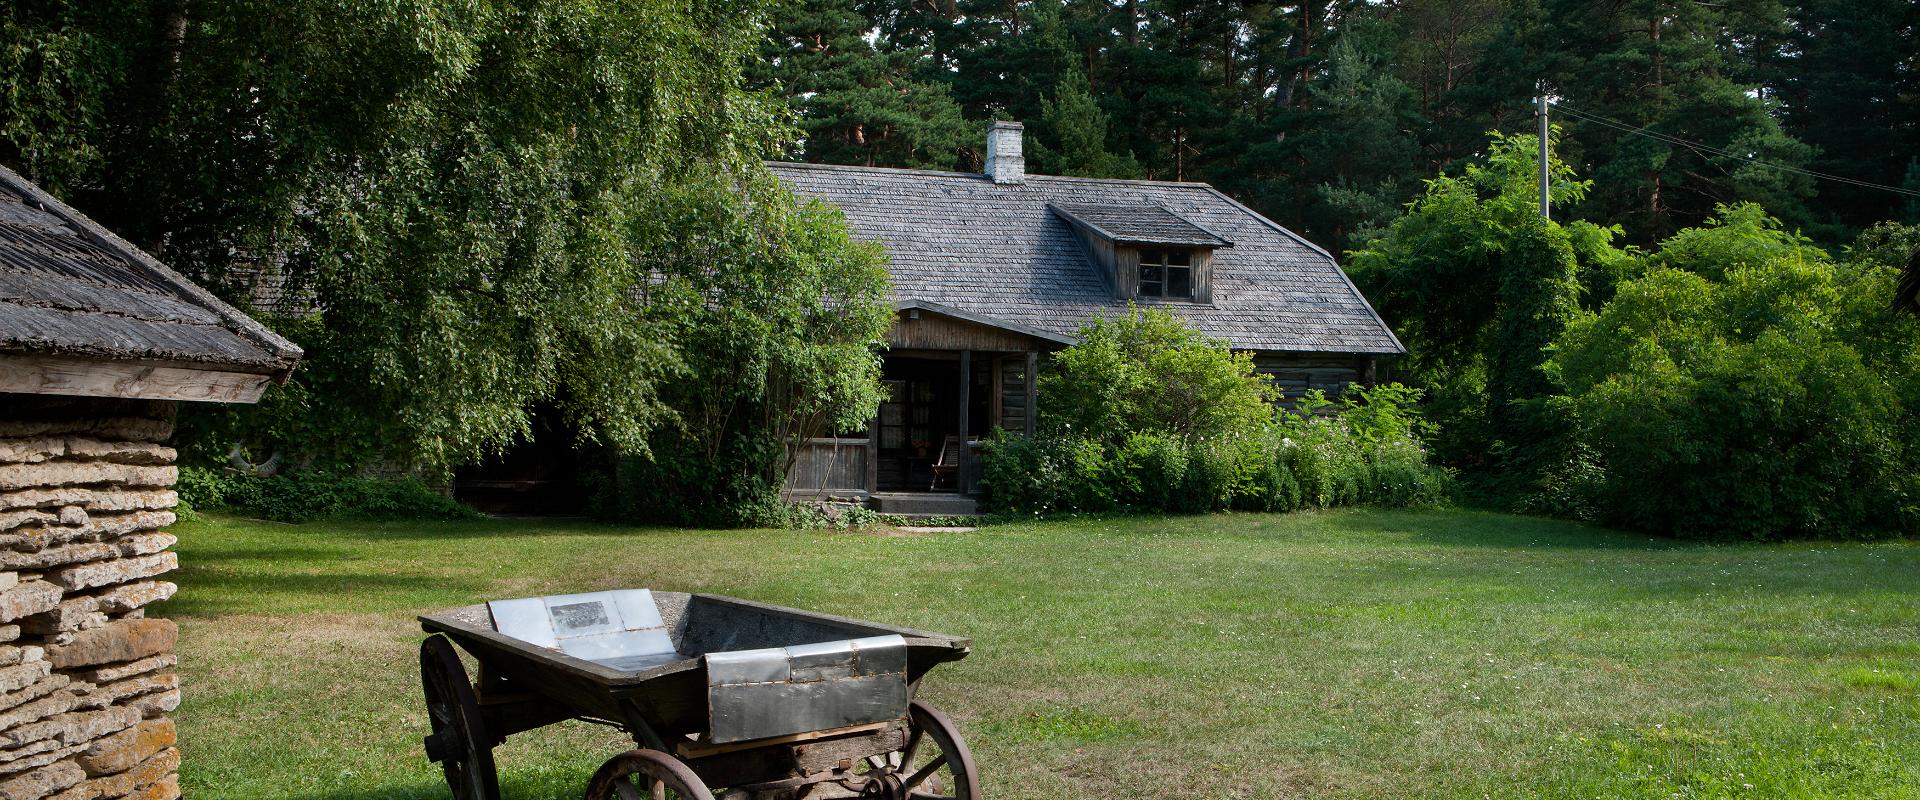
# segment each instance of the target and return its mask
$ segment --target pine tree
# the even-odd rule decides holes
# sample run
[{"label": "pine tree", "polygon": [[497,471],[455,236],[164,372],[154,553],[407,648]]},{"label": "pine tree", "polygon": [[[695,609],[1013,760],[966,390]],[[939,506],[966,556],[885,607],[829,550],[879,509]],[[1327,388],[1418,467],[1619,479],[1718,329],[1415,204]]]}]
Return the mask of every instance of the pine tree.
[{"label": "pine tree", "polygon": [[806,0],[781,21],[764,48],[765,62],[752,72],[761,86],[778,86],[795,109],[805,136],[796,155],[813,162],[938,169],[958,168],[974,134],[944,85],[913,79],[919,55],[911,50],[881,51],[867,39],[872,26],[851,0]]}]

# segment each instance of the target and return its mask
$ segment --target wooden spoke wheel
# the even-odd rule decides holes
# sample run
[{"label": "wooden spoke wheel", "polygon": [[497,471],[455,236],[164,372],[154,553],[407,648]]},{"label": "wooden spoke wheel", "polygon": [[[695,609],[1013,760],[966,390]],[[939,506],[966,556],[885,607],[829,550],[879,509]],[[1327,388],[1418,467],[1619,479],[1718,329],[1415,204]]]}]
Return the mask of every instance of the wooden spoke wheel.
[{"label": "wooden spoke wheel", "polygon": [[954,724],[942,711],[914,700],[909,707],[909,730],[907,742],[900,751],[867,758],[866,784],[862,796],[890,800],[905,798],[909,800],[981,800],[977,769],[969,750]]},{"label": "wooden spoke wheel", "polygon": [[421,676],[432,733],[424,740],[429,761],[439,761],[455,800],[499,800],[500,796],[492,749],[494,742],[487,730],[464,666],[449,639],[438,635],[426,638],[421,647]]},{"label": "wooden spoke wheel", "polygon": [[612,758],[603,764],[590,781],[585,796],[586,800],[715,800],[704,784],[684,763],[660,751],[648,749],[636,749]]}]

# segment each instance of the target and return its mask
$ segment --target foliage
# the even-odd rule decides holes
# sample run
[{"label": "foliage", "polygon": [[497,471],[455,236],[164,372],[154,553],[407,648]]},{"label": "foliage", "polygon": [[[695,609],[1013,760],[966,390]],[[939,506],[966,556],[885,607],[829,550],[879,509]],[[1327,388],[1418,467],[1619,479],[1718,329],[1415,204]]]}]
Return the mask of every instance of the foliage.
[{"label": "foliage", "polygon": [[327,519],[407,520],[447,520],[477,518],[478,513],[413,479],[389,479],[345,476],[322,472],[296,472],[266,477],[242,475],[195,467],[182,467],[176,489],[184,506],[194,512],[223,511],[283,522],[303,522]]},{"label": "foliage", "polygon": [[1862,536],[1920,525],[1920,404],[1920,321],[1895,315],[1887,306],[1896,270],[1869,262],[1839,264],[1753,207],[1731,207],[1712,225],[1680,232],[1654,257],[1647,275],[1623,283],[1611,303],[1576,320],[1554,349],[1553,366],[1563,382],[1582,437],[1598,463],[1593,503],[1610,522],[1694,537]]},{"label": "foliage", "polygon": [[1277,398],[1269,382],[1255,373],[1250,353],[1234,353],[1222,342],[1202,336],[1171,311],[1130,307],[1125,315],[1094,320],[1079,332],[1080,342],[1057,353],[1040,379],[1040,419],[1050,432],[1061,431],[1116,447],[1136,432],[1166,435],[1188,443],[1250,429],[1269,414],[1269,402]]},{"label": "foliage", "polygon": [[[1551,222],[1539,218],[1535,160],[1537,137],[1492,134],[1488,159],[1427,182],[1426,191],[1366,249],[1350,254],[1350,271],[1408,346],[1411,354],[1402,366],[1413,381],[1431,393],[1436,420],[1449,437],[1439,441],[1444,462],[1471,466],[1490,456],[1521,455],[1516,470],[1531,471],[1528,456],[1552,437],[1538,423],[1532,405],[1555,390],[1542,368],[1546,358],[1543,348],[1555,339],[1579,307],[1582,275],[1600,276],[1610,287],[1621,270],[1621,256],[1609,243],[1618,232],[1583,221]],[[1577,204],[1591,188],[1564,161],[1550,160],[1550,195],[1555,204]]]},{"label": "foliage", "polygon": [[[803,154],[810,160],[884,166],[936,166],[916,142],[957,143],[960,168],[978,169],[984,122],[1010,118],[1030,123],[1036,169],[1066,174],[1208,181],[1332,251],[1365,245],[1423,190],[1421,180],[1485,156],[1484,130],[1522,127],[1542,86],[1562,104],[1553,116],[1565,127],[1562,157],[1601,183],[1571,210],[1643,247],[1711,217],[1714,202],[1756,201],[1831,245],[1865,226],[1906,213],[1899,195],[1773,168],[1749,158],[1834,174],[1855,181],[1899,185],[1920,142],[1920,78],[1909,62],[1920,49],[1920,12],[1903,0],[1677,4],[1648,0],[1596,4],[1574,0],[1437,0],[1202,3],[962,0],[808,0],[787,16],[797,35],[779,36],[768,57],[791,75],[782,88],[809,128],[831,129],[833,142]],[[849,130],[865,132],[865,146],[844,145]]]},{"label": "foliage", "polygon": [[93,4],[38,0],[0,10],[0,159],[46,179],[94,217],[202,283],[267,317],[309,352],[290,389],[262,408],[215,411],[239,418],[207,424],[260,450],[291,449],[321,468],[348,470],[377,460],[434,474],[525,437],[533,405],[552,401],[582,439],[644,454],[650,432],[672,417],[659,391],[679,373],[675,308],[632,302],[651,265],[696,259],[699,252],[648,222],[657,194],[690,181],[760,181],[761,160],[787,132],[780,102],[743,89],[742,65],[753,60],[772,5],[762,0],[709,0],[680,4],[608,4],[575,0],[434,0],[279,3],[270,15],[241,2]]},{"label": "foliage", "polygon": [[[1451,474],[1430,464],[1419,435],[1431,429],[1416,410],[1419,392],[1394,383],[1369,389],[1356,386],[1336,404],[1316,390],[1303,397],[1292,410],[1264,406],[1261,414],[1230,417],[1230,426],[1210,430],[1206,436],[1183,436],[1168,427],[1137,426],[1110,433],[1108,428],[1054,424],[1035,437],[999,434],[986,442],[983,480],[989,508],[1003,514],[1100,513],[1113,510],[1193,513],[1231,509],[1281,511],[1371,503],[1397,506],[1443,504],[1452,494]],[[1061,353],[1059,360],[1081,365],[1096,364],[1114,375],[1112,352],[1097,358],[1073,350],[1084,347],[1102,351],[1110,345],[1089,337]],[[1120,393],[1106,393],[1105,402],[1128,402]]]},{"label": "foliage", "polygon": [[777,496],[801,441],[827,432],[862,428],[882,398],[877,350],[892,319],[886,296],[884,256],[877,246],[852,240],[838,211],[817,202],[801,204],[772,182],[746,185],[752,203],[737,202],[743,186],[715,179],[662,192],[642,224],[677,257],[649,263],[646,305],[673,308],[674,325],[665,333],[682,351],[680,377],[662,389],[661,402],[673,411],[673,420],[652,433],[644,458],[627,458],[611,506],[616,515],[707,525],[774,524],[787,515]]}]

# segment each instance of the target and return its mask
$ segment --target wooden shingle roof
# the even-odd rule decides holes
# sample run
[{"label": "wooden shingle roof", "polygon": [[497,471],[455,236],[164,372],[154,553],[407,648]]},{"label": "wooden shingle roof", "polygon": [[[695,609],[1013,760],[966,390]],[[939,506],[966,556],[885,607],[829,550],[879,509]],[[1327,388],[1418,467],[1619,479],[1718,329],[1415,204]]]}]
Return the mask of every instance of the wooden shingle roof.
[{"label": "wooden shingle roof", "polygon": [[[92,361],[144,365],[150,378],[157,374],[179,378],[180,370],[285,378],[303,355],[299,348],[187,280],[9,170],[0,167],[0,357],[10,358],[7,391],[37,391],[16,385],[26,356],[65,367]],[[158,388],[144,395],[134,389],[129,396],[160,396]],[[226,399],[210,395],[188,399]]]},{"label": "wooden shingle roof", "polygon": [[1076,203],[1049,205],[1054,212],[1086,228],[1091,232],[1115,244],[1177,246],[1204,248],[1231,248],[1232,243],[1157,205],[1116,205]]},{"label": "wooden shingle roof", "polygon": [[934,304],[1068,338],[1090,319],[1125,311],[1062,212],[1093,221],[1115,237],[1137,242],[1214,247],[1211,303],[1145,300],[1139,304],[1180,314],[1200,331],[1246,350],[1372,354],[1403,354],[1403,346],[1329,254],[1205,184],[1091,179],[1030,175],[1019,184],[998,184],[979,174],[775,162],[768,166],[796,195],[824,200],[843,211],[856,236],[886,246],[895,304]]}]

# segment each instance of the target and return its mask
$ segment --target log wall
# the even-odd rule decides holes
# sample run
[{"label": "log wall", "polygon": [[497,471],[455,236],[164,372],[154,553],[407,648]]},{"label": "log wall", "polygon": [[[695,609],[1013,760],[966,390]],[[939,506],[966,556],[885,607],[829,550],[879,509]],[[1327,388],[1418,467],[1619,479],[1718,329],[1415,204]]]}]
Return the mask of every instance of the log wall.
[{"label": "log wall", "polygon": [[174,521],[175,452],[162,444],[172,432],[172,402],[0,394],[0,800],[133,798],[164,800],[180,797],[174,723],[167,716],[181,701],[173,651],[177,630],[174,621],[148,617],[149,605],[169,598],[177,587],[161,578],[176,567],[173,536],[160,530]]},{"label": "log wall", "polygon": [[1282,403],[1291,406],[1309,390],[1320,389],[1331,399],[1339,398],[1351,383],[1370,384],[1373,380],[1371,356],[1327,353],[1294,353],[1275,351],[1256,351],[1253,359],[1257,372],[1271,377],[1282,395]]}]

